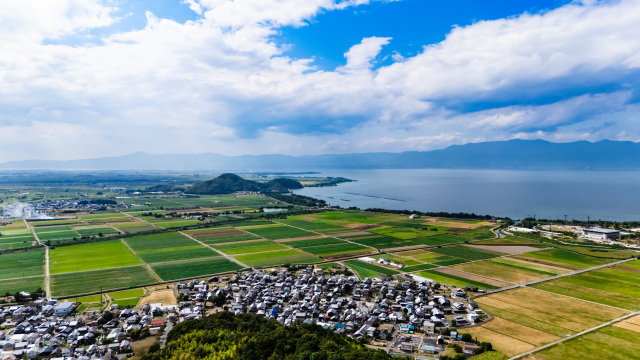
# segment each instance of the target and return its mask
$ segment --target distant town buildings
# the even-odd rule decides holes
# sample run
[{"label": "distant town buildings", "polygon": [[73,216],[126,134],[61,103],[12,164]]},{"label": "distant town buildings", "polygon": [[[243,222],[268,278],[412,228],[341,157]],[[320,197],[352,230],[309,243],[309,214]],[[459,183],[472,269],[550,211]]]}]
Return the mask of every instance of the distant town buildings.
[{"label": "distant town buildings", "polygon": [[607,241],[616,240],[620,238],[620,231],[616,230],[606,229],[599,227],[595,227],[593,228],[587,228],[583,229],[583,238],[590,240],[597,241]]}]

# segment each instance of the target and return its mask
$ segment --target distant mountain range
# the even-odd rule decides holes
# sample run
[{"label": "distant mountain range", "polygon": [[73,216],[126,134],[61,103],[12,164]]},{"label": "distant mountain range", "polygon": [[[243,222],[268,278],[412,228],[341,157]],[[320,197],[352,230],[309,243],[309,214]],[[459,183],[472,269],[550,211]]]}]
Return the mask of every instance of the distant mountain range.
[{"label": "distant mountain range", "polygon": [[157,155],[138,152],[129,155],[91,159],[60,161],[29,160],[0,163],[0,170],[209,170],[232,171],[290,171],[332,169],[411,169],[432,168],[455,169],[568,169],[623,170],[640,169],[640,143],[605,140],[593,143],[585,141],[566,143],[553,143],[541,140],[512,140],[499,142],[472,143],[463,145],[454,145],[441,150],[392,153],[367,153],[335,154],[311,156],[257,155],[225,156],[211,153],[193,154],[175,154]]}]

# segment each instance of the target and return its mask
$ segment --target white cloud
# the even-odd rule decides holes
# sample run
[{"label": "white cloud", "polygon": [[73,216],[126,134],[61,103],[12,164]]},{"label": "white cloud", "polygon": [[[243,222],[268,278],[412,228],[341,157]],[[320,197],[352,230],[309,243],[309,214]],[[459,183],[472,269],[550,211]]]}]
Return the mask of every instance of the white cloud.
[{"label": "white cloud", "polygon": [[[344,53],[348,64],[333,71],[316,69],[311,59],[289,59],[271,37],[283,26],[302,26],[320,12],[368,4],[368,0],[337,1],[333,0],[183,0],[200,18],[180,23],[148,13],[145,28],[106,35],[98,45],[46,45],[45,39],[57,39],[113,24],[116,10],[112,2],[93,0],[27,0],[0,4],[0,161],[21,157],[59,156],[65,158],[111,154],[115,151],[185,152],[262,153],[303,153],[425,149],[472,141],[538,136],[549,139],[563,139],[559,132],[573,135],[563,138],[599,138],[640,139],[637,110],[631,103],[639,85],[637,77],[640,60],[640,1],[630,0],[573,3],[552,11],[478,23],[455,29],[441,43],[425,47],[420,54],[405,58],[393,52],[394,64],[371,70],[383,46],[394,46],[389,37],[367,37]],[[616,125],[603,129],[596,126],[613,115]]]}]

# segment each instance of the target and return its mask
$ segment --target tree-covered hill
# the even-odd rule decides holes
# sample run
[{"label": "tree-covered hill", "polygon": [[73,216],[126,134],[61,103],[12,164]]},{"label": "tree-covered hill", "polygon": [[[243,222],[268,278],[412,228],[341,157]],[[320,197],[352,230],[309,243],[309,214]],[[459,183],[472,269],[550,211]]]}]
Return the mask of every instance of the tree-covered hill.
[{"label": "tree-covered hill", "polygon": [[273,360],[279,359],[288,360],[392,360],[392,356],[381,350],[372,350],[345,336],[339,335],[315,325],[303,324],[285,327],[276,321],[252,314],[234,315],[228,312],[221,312],[201,319],[183,322],[174,327],[168,335],[167,344],[164,348],[146,356],[144,360],[167,360],[172,359],[187,360],[196,359]]},{"label": "tree-covered hill", "polygon": [[240,191],[249,191],[256,192],[260,191],[267,192],[274,191],[285,192],[291,189],[299,189],[303,187],[298,181],[290,179],[282,178],[274,179],[265,183],[260,183],[253,181],[244,179],[237,175],[231,173],[223,174],[216,178],[205,182],[194,185],[187,190],[187,193],[205,195],[228,194]]}]

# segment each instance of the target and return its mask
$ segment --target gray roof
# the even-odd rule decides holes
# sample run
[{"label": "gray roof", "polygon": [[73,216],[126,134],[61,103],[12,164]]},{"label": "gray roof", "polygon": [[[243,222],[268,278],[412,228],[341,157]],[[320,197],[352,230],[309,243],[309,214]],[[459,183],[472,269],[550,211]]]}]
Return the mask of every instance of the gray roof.
[{"label": "gray roof", "polygon": [[596,227],[597,228],[592,228],[584,229],[585,232],[592,232],[606,234],[613,234],[620,233],[620,231],[616,230],[607,229]]}]

